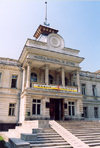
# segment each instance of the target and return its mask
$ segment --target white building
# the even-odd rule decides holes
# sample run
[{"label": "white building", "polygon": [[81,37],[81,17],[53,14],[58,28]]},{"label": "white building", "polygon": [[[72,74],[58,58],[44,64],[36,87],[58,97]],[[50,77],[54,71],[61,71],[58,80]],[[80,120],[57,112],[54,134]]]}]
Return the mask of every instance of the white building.
[{"label": "white building", "polygon": [[0,58],[0,122],[1,128],[6,125],[10,126],[14,124],[23,122],[24,120],[45,119],[63,120],[72,118],[76,119],[80,119],[83,117],[89,119],[100,119],[100,72],[93,73],[82,71],[79,65],[84,59],[83,57],[79,57],[79,50],[72,49],[70,48],[64,47],[64,41],[62,37],[58,34],[58,30],[44,26],[40,25],[34,34],[35,40],[31,39],[27,39],[26,43],[18,60],[9,59],[5,58]]}]

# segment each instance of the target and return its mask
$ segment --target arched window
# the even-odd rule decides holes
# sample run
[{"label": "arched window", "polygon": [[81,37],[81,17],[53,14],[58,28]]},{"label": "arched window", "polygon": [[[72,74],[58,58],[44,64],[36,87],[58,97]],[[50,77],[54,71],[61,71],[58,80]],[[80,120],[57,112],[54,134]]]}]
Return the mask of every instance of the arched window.
[{"label": "arched window", "polygon": [[51,75],[49,75],[49,84],[53,84],[53,76]]},{"label": "arched window", "polygon": [[35,73],[31,73],[31,82],[37,82],[37,74]]},{"label": "arched window", "polygon": [[65,86],[69,85],[68,84],[68,80],[66,76],[65,78]]}]

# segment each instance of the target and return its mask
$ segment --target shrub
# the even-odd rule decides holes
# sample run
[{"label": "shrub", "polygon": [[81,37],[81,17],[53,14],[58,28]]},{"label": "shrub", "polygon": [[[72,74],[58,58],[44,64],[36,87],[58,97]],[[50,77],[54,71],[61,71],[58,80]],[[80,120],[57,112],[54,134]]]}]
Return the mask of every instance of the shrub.
[{"label": "shrub", "polygon": [[0,136],[0,148],[8,148],[5,146],[5,142],[3,138],[3,137]]}]

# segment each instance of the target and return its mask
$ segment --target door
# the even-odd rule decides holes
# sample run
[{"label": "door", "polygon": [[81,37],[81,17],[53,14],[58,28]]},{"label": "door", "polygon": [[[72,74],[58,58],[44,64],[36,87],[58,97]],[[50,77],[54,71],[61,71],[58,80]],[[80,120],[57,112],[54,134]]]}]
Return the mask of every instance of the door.
[{"label": "door", "polygon": [[52,99],[51,97],[50,102],[50,119],[57,120],[62,120],[63,118],[63,114],[64,116],[63,112],[64,114],[63,107],[63,99]]}]

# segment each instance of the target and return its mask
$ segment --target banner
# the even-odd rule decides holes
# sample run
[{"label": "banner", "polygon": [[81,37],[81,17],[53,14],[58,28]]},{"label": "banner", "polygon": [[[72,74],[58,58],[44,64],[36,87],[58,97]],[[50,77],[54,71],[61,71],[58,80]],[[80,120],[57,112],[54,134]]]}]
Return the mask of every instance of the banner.
[{"label": "banner", "polygon": [[66,87],[59,86],[47,85],[34,84],[32,85],[34,88],[47,89],[55,90],[62,91],[73,92],[77,92],[77,88],[68,86]]}]

